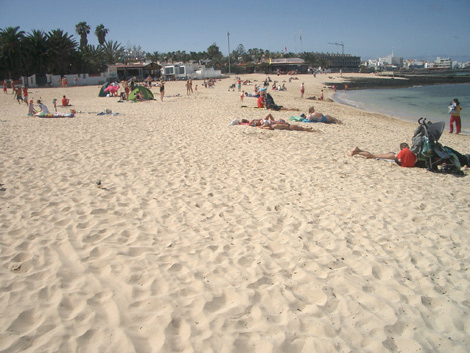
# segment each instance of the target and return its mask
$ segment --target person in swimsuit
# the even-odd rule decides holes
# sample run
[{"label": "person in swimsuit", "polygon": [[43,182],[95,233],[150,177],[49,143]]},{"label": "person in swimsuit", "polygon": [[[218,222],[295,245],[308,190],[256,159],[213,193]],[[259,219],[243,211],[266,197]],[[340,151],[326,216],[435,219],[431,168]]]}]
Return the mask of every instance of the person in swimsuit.
[{"label": "person in swimsuit", "polygon": [[325,115],[319,112],[316,112],[313,106],[309,108],[308,113],[306,116],[306,119],[311,122],[317,122],[331,124],[341,124],[341,121],[329,115]]},{"label": "person in swimsuit", "polygon": [[162,79],[160,82],[160,97],[162,102],[163,102],[164,94],[164,83]]}]

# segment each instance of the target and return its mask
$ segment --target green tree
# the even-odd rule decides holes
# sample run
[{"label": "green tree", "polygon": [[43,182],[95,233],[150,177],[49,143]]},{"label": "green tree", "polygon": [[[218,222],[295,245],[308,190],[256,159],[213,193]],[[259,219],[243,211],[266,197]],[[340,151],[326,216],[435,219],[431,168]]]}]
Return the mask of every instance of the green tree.
[{"label": "green tree", "polygon": [[25,70],[24,74],[30,75],[32,74],[45,75],[47,72],[47,67],[49,59],[49,47],[47,35],[43,31],[39,30],[32,30],[32,32],[25,37],[23,41],[25,53],[28,59],[25,63]]},{"label": "green tree", "polygon": [[103,53],[103,48],[100,46],[88,45],[80,49],[82,61],[82,72],[86,72],[94,74],[102,72],[105,70],[106,66]]},{"label": "green tree", "polygon": [[240,57],[241,59],[241,60],[245,61],[245,57],[247,57],[245,48],[244,48],[243,44],[239,44],[236,49],[232,54],[235,54],[234,58],[238,63],[239,59]]},{"label": "green tree", "polygon": [[107,34],[109,31],[107,28],[106,29],[102,23],[95,28],[95,34],[97,37],[98,41],[101,46],[103,46],[105,42],[105,38]]},{"label": "green tree", "polygon": [[106,64],[111,65],[117,63],[124,54],[124,48],[116,41],[106,41],[102,46],[102,50]]},{"label": "green tree", "polygon": [[86,47],[88,43],[87,36],[90,32],[90,26],[85,22],[80,22],[76,25],[75,29],[77,34],[80,35],[80,48],[82,48]]},{"label": "green tree", "polygon": [[146,53],[146,58],[147,60],[151,60],[153,62],[158,62],[160,60],[161,56],[161,54],[157,51],[152,52],[154,53]]},{"label": "green tree", "polygon": [[0,31],[0,65],[8,74],[9,78],[16,77],[21,75],[24,65],[24,50],[22,50],[22,45],[21,45],[25,35],[25,32],[19,30],[19,26],[15,27],[7,27],[1,30]]},{"label": "green tree", "polygon": [[56,29],[47,33],[48,57],[48,63],[47,70],[49,73],[60,74],[72,73],[73,69],[72,60],[71,58],[77,50],[77,43],[72,36],[60,29]]},{"label": "green tree", "polygon": [[219,61],[221,60],[223,56],[219,48],[216,44],[217,43],[213,43],[212,45],[208,47],[207,51],[208,57],[211,61]]}]

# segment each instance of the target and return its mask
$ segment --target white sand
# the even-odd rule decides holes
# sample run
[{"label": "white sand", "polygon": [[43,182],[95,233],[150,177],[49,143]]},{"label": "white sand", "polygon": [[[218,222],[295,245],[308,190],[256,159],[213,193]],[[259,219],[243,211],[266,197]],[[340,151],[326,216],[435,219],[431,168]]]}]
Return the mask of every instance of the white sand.
[{"label": "white sand", "polygon": [[[161,102],[117,103],[115,98],[98,98],[98,87],[32,89],[29,97],[42,98],[51,110],[52,100],[66,94],[76,110],[84,111],[72,119],[42,119],[26,117],[27,107],[16,103],[11,94],[0,96],[0,313],[0,352],[468,352],[470,348],[470,282],[468,269],[470,252],[470,177],[433,174],[423,169],[399,167],[391,163],[349,156],[354,145],[375,152],[397,151],[400,141],[409,142],[417,125],[331,103],[300,99],[299,84],[305,81],[305,97],[318,96],[327,76],[303,76],[287,85],[289,91],[272,93],[277,104],[306,110],[311,105],[344,121],[343,125],[301,124],[315,127],[320,132],[268,131],[246,126],[228,126],[233,118],[261,118],[265,111],[239,107],[257,104],[253,97],[240,102],[239,93],[226,91],[234,79],[223,80],[212,90],[199,86],[197,94],[187,98],[183,81],[166,84],[167,95],[183,94]],[[440,142],[464,153],[470,153],[470,137],[444,133]],[[96,116],[108,107],[119,116]],[[293,112],[275,112],[274,117],[288,119]],[[262,81],[265,75],[246,75],[241,78]]]}]

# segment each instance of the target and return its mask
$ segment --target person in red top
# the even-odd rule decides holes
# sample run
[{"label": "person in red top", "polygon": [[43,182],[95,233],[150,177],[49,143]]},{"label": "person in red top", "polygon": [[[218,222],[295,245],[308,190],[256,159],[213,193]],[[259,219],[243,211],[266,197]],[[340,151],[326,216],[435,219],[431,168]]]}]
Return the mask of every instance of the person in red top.
[{"label": "person in red top", "polygon": [[69,98],[68,100],[65,95],[64,95],[62,99],[62,106],[69,106],[70,104]]},{"label": "person in red top", "polygon": [[264,108],[266,107],[265,96],[263,92],[258,99],[257,102],[258,109],[259,108]]},{"label": "person in red top", "polygon": [[373,154],[367,151],[365,151],[357,147],[350,151],[350,156],[360,155],[366,158],[386,159],[393,160],[399,165],[403,167],[414,167],[416,162],[416,157],[409,149],[409,145],[406,143],[400,143],[400,153],[396,154],[392,152],[381,154]]},{"label": "person in red top", "polygon": [[401,150],[396,157],[395,160],[397,164],[403,167],[414,167],[416,162],[416,155],[411,152],[409,148],[409,144],[403,143],[399,145]]},{"label": "person in red top", "polygon": [[28,103],[28,90],[27,86],[23,86],[23,100],[24,100],[27,105]]}]

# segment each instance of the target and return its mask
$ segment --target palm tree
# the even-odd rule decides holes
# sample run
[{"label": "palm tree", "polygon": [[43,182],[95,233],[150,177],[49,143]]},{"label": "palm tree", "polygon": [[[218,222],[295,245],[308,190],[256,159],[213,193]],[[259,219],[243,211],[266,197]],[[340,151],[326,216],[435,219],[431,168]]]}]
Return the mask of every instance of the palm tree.
[{"label": "palm tree", "polygon": [[153,62],[158,62],[158,61],[162,55],[157,51],[152,52],[154,53],[146,53],[146,59],[151,60]]},{"label": "palm tree", "polygon": [[80,48],[85,48],[88,43],[87,36],[90,32],[90,26],[85,22],[79,22],[76,26],[75,28],[78,35],[80,35]]},{"label": "palm tree", "polygon": [[102,46],[104,45],[106,36],[109,31],[107,28],[105,28],[103,24],[101,24],[97,26],[95,30],[95,35],[97,36],[99,44]]},{"label": "palm tree", "polygon": [[15,27],[7,27],[1,30],[0,31],[0,67],[3,67],[8,74],[10,79],[12,78],[12,75],[18,75],[22,73],[22,69],[24,64],[23,60],[24,56],[24,52],[21,45],[25,32],[23,31],[19,31],[19,26]]},{"label": "palm tree", "polygon": [[116,41],[107,41],[102,46],[104,58],[105,62],[109,65],[115,64],[122,57],[124,53],[124,49],[121,45],[121,44]]},{"label": "palm tree", "polygon": [[76,51],[77,45],[76,41],[74,40],[72,36],[60,29],[56,29],[51,31],[47,33],[47,42],[49,50],[48,53],[49,64],[48,69],[49,72],[59,74],[64,74],[69,72],[72,70],[71,65],[71,58]]},{"label": "palm tree", "polygon": [[106,67],[105,60],[104,62],[103,48],[100,46],[87,45],[86,47],[80,49],[82,56],[83,63],[82,72],[88,72],[93,74],[102,72]]},{"label": "palm tree", "polygon": [[39,30],[31,30],[33,31],[24,38],[25,49],[28,59],[26,63],[26,69],[29,74],[37,74],[41,76],[46,74],[47,68],[49,48],[47,35],[43,31]]}]

